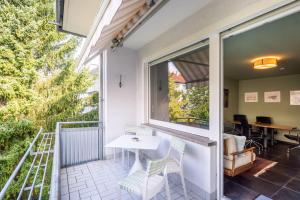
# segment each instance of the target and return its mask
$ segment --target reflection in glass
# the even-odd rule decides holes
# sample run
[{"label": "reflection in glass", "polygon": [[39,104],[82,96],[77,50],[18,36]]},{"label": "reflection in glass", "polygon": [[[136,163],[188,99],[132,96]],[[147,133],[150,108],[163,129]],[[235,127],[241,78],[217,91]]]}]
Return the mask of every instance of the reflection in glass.
[{"label": "reflection in glass", "polygon": [[151,66],[150,70],[151,104],[151,119],[181,124],[195,127],[199,127],[208,129],[209,125],[209,92],[208,88],[209,74],[209,47],[205,46],[197,50],[184,55],[179,56],[170,60]]}]

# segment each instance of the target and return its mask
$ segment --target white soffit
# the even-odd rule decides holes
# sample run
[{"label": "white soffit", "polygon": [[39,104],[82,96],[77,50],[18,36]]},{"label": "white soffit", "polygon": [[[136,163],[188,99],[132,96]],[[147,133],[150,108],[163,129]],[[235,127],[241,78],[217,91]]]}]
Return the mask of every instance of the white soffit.
[{"label": "white soffit", "polygon": [[129,37],[124,41],[124,46],[130,48],[134,49],[138,49],[142,47],[177,24],[181,21],[185,19],[193,14],[208,4],[211,0],[191,0],[187,1],[179,0],[169,0],[163,7],[135,32]]},{"label": "white soffit", "polygon": [[80,35],[87,36],[93,22],[98,10],[102,4],[103,0],[65,0],[64,3],[63,25],[63,30],[74,33]]}]

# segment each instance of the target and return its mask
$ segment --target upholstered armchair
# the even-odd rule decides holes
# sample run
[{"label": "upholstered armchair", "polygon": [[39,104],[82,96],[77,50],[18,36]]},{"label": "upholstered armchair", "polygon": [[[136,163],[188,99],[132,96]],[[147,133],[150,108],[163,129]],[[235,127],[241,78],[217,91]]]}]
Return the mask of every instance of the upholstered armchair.
[{"label": "upholstered armchair", "polygon": [[256,158],[256,156],[254,152],[255,148],[256,147],[246,148],[245,147],[246,137],[244,136],[239,136],[228,134],[224,134],[224,163],[223,161],[224,169],[224,173],[229,176],[235,176],[248,170],[253,167],[254,162]]}]

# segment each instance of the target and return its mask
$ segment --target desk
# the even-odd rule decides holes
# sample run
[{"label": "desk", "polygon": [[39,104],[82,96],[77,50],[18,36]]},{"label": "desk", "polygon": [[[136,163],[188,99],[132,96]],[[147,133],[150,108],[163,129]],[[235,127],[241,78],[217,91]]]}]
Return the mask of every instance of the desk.
[{"label": "desk", "polygon": [[[130,175],[134,172],[142,169],[142,165],[140,160],[139,157],[139,151],[142,150],[156,150],[160,144],[161,138],[157,136],[145,136],[127,135],[123,135],[114,140],[105,146],[107,148],[115,148],[130,149],[135,151],[135,161],[129,173]],[[139,139],[138,141],[133,140],[134,136],[135,137]]]},{"label": "desk", "polygon": [[[284,125],[272,124],[267,124],[254,122],[250,122],[249,125],[262,128],[264,129],[264,136],[265,134],[264,141],[264,146],[265,150],[267,148],[267,144],[268,138],[267,139],[268,134],[267,129],[270,128],[271,130],[271,143],[273,146],[274,142],[274,129],[281,130],[289,131],[289,132],[295,129],[295,127],[288,126]],[[241,125],[241,122],[239,121],[233,121],[231,122],[234,126],[234,130],[236,125]]]},{"label": "desk", "polygon": [[264,136],[265,134],[264,141],[264,146],[265,150],[267,148],[267,144],[268,138],[267,139],[268,133],[267,131],[269,127],[271,130],[271,143],[273,147],[274,143],[274,129],[281,130],[290,131],[294,129],[295,127],[288,126],[275,124],[268,124],[253,122],[255,123],[248,123],[252,126],[259,127],[264,129]]}]

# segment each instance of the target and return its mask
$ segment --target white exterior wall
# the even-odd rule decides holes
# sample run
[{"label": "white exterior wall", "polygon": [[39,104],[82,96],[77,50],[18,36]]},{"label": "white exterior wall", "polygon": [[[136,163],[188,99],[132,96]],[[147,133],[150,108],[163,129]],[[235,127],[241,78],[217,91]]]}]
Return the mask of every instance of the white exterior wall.
[{"label": "white exterior wall", "polygon": [[[217,1],[205,9],[201,10],[175,26],[139,50],[140,60],[140,65],[138,71],[138,95],[138,110],[137,117],[138,123],[142,123],[147,122],[148,110],[148,75],[146,63],[188,46],[199,41],[209,38],[210,52],[210,75],[209,79],[210,99],[210,130],[199,129],[197,130],[179,125],[150,120],[157,125],[161,125],[205,136],[217,141],[217,148],[199,146],[195,148],[195,144],[189,143],[187,148],[195,151],[189,152],[193,159],[185,159],[185,172],[186,176],[189,180],[197,185],[207,193],[205,196],[209,196],[213,198],[215,193],[220,200],[223,180],[223,164],[221,159],[223,151],[221,144],[222,137],[221,132],[222,129],[221,124],[223,116],[221,105],[222,92],[223,85],[222,81],[221,56],[221,46],[220,33],[228,28],[232,27],[261,14],[274,9],[290,1],[272,0],[247,0],[243,1],[235,0],[230,1]],[[219,190],[217,194],[217,187]]]},{"label": "white exterior wall", "polygon": [[[139,124],[148,122],[148,71],[146,63],[209,37],[210,41],[210,78],[209,82],[210,94],[210,130],[198,129],[190,129],[181,125],[167,123],[155,122],[157,124],[180,130],[189,131],[193,133],[209,137],[217,142],[217,147],[207,147],[188,142],[187,149],[187,153],[184,163],[184,169],[186,178],[200,187],[207,197],[213,197],[219,187],[218,198],[221,198],[222,182],[223,175],[222,170],[222,166],[221,125],[223,114],[220,105],[222,96],[221,91],[222,85],[221,50],[220,33],[225,30],[276,8],[283,4],[292,1],[286,0],[233,0],[227,1],[215,0],[213,3],[178,24],[136,52],[125,48],[120,48],[115,52],[108,51],[105,59],[107,62],[104,73],[105,75],[105,103],[104,107],[105,111],[105,144],[122,134],[126,124]],[[120,73],[123,77],[124,86],[120,89],[118,85]],[[163,154],[167,147],[158,150],[158,154]],[[168,135],[161,133],[157,133],[161,136],[168,139]]]},{"label": "white exterior wall", "polygon": [[[124,48],[120,48],[113,52],[110,49],[105,52],[103,64],[104,70],[104,130],[105,144],[120,136],[124,134],[124,129],[126,125],[136,125],[136,108],[137,83],[136,79],[138,59],[136,52],[132,50]],[[119,84],[120,75],[122,75],[122,83],[123,85],[120,89]],[[112,154],[111,149],[105,149],[106,155]]]}]

